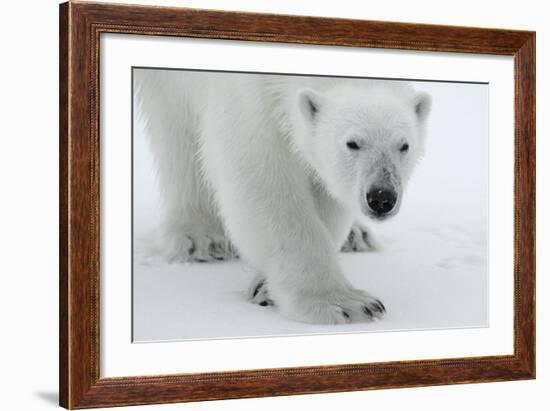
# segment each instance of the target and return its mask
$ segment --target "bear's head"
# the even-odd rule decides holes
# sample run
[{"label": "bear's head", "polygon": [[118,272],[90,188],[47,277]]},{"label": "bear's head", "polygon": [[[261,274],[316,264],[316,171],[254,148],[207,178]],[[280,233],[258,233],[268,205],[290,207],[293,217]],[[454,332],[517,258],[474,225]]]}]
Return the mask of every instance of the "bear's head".
[{"label": "bear's head", "polygon": [[336,199],[361,213],[377,220],[381,220],[396,214],[401,206],[404,187],[416,164],[424,152],[426,123],[431,107],[431,99],[428,94],[415,91],[405,83],[380,81],[361,87],[347,83],[317,90],[307,88],[298,90],[295,101],[297,108],[293,121],[294,135],[294,144],[329,193]]}]

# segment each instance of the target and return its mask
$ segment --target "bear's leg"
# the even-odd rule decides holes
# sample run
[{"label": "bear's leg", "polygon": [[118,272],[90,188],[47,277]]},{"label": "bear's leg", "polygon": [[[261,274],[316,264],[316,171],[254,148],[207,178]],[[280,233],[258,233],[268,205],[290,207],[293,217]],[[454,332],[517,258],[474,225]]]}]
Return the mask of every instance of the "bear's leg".
[{"label": "bear's leg", "polygon": [[163,204],[163,218],[158,237],[159,243],[158,248],[161,255],[169,262],[207,262],[219,260],[228,260],[236,257],[236,252],[226,235],[211,196],[199,170],[196,160],[189,153],[192,149],[180,152],[180,158],[174,160],[171,164],[179,166],[166,167],[170,162],[168,157],[174,155],[168,148],[157,154],[159,185],[161,189]]},{"label": "bear's leg", "polygon": [[178,158],[171,158],[179,145],[174,142],[161,150],[157,149],[155,153],[158,167],[158,179],[163,201],[163,219],[159,232],[159,252],[168,262],[207,262],[219,260],[229,260],[237,256],[236,252],[226,235],[206,184],[200,172],[198,163],[192,153],[195,147],[188,147],[181,150]]},{"label": "bear's leg", "polygon": [[[158,247],[159,252],[168,262],[207,262],[219,260],[227,260],[237,257],[236,252],[226,235],[210,196],[204,183],[195,168],[188,167],[184,170],[177,167],[168,168],[161,166],[159,161],[158,175],[163,201],[163,218],[158,237],[159,242]],[[183,158],[182,161],[186,162],[194,161],[189,158]]]},{"label": "bear's leg", "polygon": [[347,237],[342,246],[341,251],[344,252],[362,252],[371,251],[379,249],[379,246],[375,238],[374,238],[372,230],[371,230],[361,223],[355,222],[352,226]]},{"label": "bear's leg", "polygon": [[[375,242],[372,236],[372,232],[360,223],[354,223],[346,236],[352,217],[349,211],[342,205],[336,202],[322,187],[314,184],[314,194],[316,201],[317,209],[322,220],[328,232],[336,244],[342,244],[342,237],[347,236],[341,251],[348,252],[361,252],[375,249]],[[268,281],[265,275],[258,274],[252,282],[249,288],[248,295],[251,302],[263,306],[272,306],[277,304],[270,295]]]},{"label": "bear's leg", "polygon": [[[223,134],[220,129],[212,145],[206,144],[204,163],[211,182],[224,223],[241,256],[265,276],[264,285],[258,279],[252,287],[251,298],[261,295],[269,288],[268,296],[283,315],[294,320],[310,323],[334,324],[355,321],[368,321],[382,316],[385,310],[383,304],[376,298],[363,291],[354,288],[344,276],[339,266],[337,246],[319,215],[311,189],[311,184],[302,164],[296,162],[284,151],[268,146],[271,140],[262,140],[266,144],[254,145],[255,139],[245,137],[246,144],[234,144],[235,138],[231,138],[232,145],[224,144]],[[257,303],[270,304],[267,298]]]},{"label": "bear's leg", "polygon": [[147,135],[156,167],[158,182],[162,204],[162,221],[158,235],[157,252],[170,262],[180,262],[195,261],[201,262],[230,259],[236,257],[236,253],[226,236],[207,185],[202,175],[198,158],[198,136],[200,128],[198,124],[197,114],[187,100],[183,98],[180,82],[176,81],[181,75],[176,73],[168,74],[151,70],[139,71],[137,107],[141,116],[146,120],[143,124]]}]

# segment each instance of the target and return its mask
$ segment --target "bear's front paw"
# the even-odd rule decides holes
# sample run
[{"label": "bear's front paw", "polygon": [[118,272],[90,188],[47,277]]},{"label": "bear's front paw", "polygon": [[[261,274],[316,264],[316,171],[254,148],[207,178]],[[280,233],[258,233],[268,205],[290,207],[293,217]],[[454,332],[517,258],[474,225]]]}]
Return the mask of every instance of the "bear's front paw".
[{"label": "bear's front paw", "polygon": [[379,319],[386,313],[386,308],[380,300],[360,290],[351,288],[343,290],[333,290],[323,296],[309,296],[296,299],[294,303],[287,307],[281,307],[283,314],[293,319],[304,322],[322,324],[341,324],[355,322],[367,322]]},{"label": "bear's front paw", "polygon": [[342,252],[362,252],[375,250],[379,248],[371,230],[359,223],[354,223],[351,228],[347,238],[343,245],[341,249]]},{"label": "bear's front paw", "polygon": [[184,231],[175,235],[172,235],[163,241],[161,253],[165,256],[167,261],[172,262],[207,262],[229,260],[238,257],[237,252],[230,242],[224,235],[214,234],[210,234],[188,232]]}]

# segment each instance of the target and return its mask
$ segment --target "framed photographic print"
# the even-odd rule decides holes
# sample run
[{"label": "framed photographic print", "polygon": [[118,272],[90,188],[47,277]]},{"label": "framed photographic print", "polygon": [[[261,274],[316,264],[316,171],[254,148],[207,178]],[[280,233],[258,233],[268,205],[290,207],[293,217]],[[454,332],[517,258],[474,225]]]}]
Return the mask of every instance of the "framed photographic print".
[{"label": "framed photographic print", "polygon": [[535,377],[535,32],[522,31],[78,2],[60,5],[60,404],[68,409],[527,379]]}]

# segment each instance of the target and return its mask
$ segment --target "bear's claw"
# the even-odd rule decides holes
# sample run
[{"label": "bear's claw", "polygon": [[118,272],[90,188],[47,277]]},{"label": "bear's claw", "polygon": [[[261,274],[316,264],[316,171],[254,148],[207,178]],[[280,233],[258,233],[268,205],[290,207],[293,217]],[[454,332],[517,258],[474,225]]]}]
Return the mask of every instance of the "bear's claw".
[{"label": "bear's claw", "polygon": [[363,252],[376,250],[379,248],[375,240],[371,230],[362,225],[358,223],[354,223],[351,228],[347,238],[341,248],[341,252]]},{"label": "bear's claw", "polygon": [[249,297],[252,303],[257,304],[263,307],[275,305],[274,301],[269,296],[267,288],[267,283],[266,279],[260,276],[257,276],[252,283],[249,289]]},{"label": "bear's claw", "polygon": [[222,235],[211,235],[195,234],[186,232],[170,239],[164,250],[164,255],[169,262],[198,262],[203,263],[208,262],[230,260],[238,257],[238,254],[230,242]]}]

